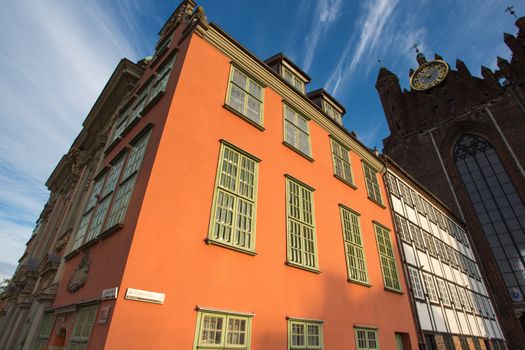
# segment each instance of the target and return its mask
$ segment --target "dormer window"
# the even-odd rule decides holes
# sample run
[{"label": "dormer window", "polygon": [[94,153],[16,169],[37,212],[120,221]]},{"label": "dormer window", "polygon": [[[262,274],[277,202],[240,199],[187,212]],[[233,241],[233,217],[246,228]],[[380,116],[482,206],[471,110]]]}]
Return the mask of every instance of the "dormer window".
[{"label": "dormer window", "polygon": [[320,108],[324,113],[327,116],[338,124],[342,126],[343,125],[342,118],[345,113],[345,108],[334,98],[323,89],[318,89],[307,94],[308,98]]},{"label": "dormer window", "polygon": [[331,104],[326,101],[323,101],[323,109],[328,116],[334,120],[339,124],[342,125],[342,114],[335,109]]},{"label": "dormer window", "polygon": [[305,84],[297,75],[292,72],[292,70],[284,65],[282,65],[281,72],[282,76],[284,79],[298,90],[303,93],[305,93]]},{"label": "dormer window", "polygon": [[288,83],[298,91],[304,94],[305,92],[305,85],[311,81],[310,77],[288,58],[281,53],[280,53],[268,59],[264,62],[274,71],[279,75]]}]

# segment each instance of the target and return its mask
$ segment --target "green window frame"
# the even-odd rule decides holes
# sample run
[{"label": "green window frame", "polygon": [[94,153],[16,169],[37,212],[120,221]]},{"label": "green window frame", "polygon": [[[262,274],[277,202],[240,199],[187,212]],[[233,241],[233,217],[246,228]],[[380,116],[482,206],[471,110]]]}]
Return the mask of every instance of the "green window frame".
[{"label": "green window frame", "polygon": [[286,104],[283,105],[284,115],[284,140],[286,144],[292,147],[301,153],[309,157],[311,156],[311,150],[310,135],[308,119]]},{"label": "green window frame", "polygon": [[363,168],[368,197],[378,203],[383,205],[380,188],[377,176],[377,172],[369,165],[363,161]]},{"label": "green window frame", "polygon": [[287,264],[311,270],[318,271],[317,245],[316,238],[315,215],[313,193],[314,189],[289,176],[286,176],[287,210]]},{"label": "green window frame", "polygon": [[336,177],[353,186],[353,177],[350,158],[350,150],[337,141],[333,139],[331,139],[332,156],[334,171]]},{"label": "green window frame", "polygon": [[288,318],[288,350],[297,350],[316,349],[320,350],[324,348],[323,341],[323,321],[316,320],[292,319]]},{"label": "green window frame", "polygon": [[322,101],[323,109],[328,116],[335,121],[340,125],[343,125],[342,120],[342,116],[340,112],[334,107],[329,103],[324,100]]},{"label": "green window frame", "polygon": [[380,261],[385,289],[400,292],[401,290],[401,285],[395,260],[393,246],[390,237],[390,231],[379,224],[373,223],[374,228],[376,235]]},{"label": "green window frame", "polygon": [[230,107],[252,122],[262,127],[263,125],[264,89],[262,85],[246,74],[234,65],[231,65],[228,90],[226,101],[226,105]]},{"label": "green window frame", "polygon": [[89,339],[95,320],[96,312],[97,314],[98,305],[92,305],[94,306],[81,307],[76,314],[76,320],[74,328],[67,348],[70,350],[82,350],[87,349]]},{"label": "green window frame", "polygon": [[220,151],[213,202],[212,214],[209,227],[208,242],[234,248],[242,251],[251,252],[255,251],[257,201],[258,173],[259,159],[222,140]]},{"label": "green window frame", "polygon": [[39,329],[38,335],[31,349],[36,350],[44,350],[47,343],[52,331],[56,317],[56,316],[53,312],[49,312],[45,314]]},{"label": "green window frame", "polygon": [[291,69],[284,65],[281,65],[282,77],[295,88],[302,93],[305,93],[305,85],[304,81],[299,78]]},{"label": "green window frame", "polygon": [[343,235],[348,277],[349,281],[357,282],[365,284],[368,284],[368,277],[365,253],[362,240],[362,236],[359,219],[359,214],[344,206],[340,205],[340,212],[342,224]]},{"label": "green window frame", "polygon": [[356,350],[378,350],[380,349],[379,345],[378,330],[369,328],[355,327],[354,330],[356,342]]},{"label": "green window frame", "polygon": [[253,315],[241,314],[211,310],[199,310],[198,312],[196,329],[193,350],[214,349],[218,349],[229,350],[233,349],[240,350],[249,350],[251,347],[251,327]]}]

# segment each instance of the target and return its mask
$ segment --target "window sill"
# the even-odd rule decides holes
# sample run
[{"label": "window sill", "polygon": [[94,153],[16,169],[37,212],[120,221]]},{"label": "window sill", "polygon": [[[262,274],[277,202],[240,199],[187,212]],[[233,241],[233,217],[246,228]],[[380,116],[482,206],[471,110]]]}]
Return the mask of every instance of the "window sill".
[{"label": "window sill", "polygon": [[384,290],[390,292],[401,295],[405,295],[404,294],[401,290],[393,289],[388,287],[384,287]]},{"label": "window sill", "polygon": [[106,155],[109,154],[114,147],[122,140],[122,137],[120,135],[108,145],[104,151],[105,156]]},{"label": "window sill", "polygon": [[284,263],[288,266],[293,267],[310,272],[317,274],[319,274],[322,272],[317,269],[313,268],[312,268],[297,264],[292,262],[287,261]]},{"label": "window sill", "polygon": [[336,174],[333,175],[333,176],[340,181],[344,183],[348,186],[355,190],[357,190],[357,186],[356,186],[352,183],[341,177]]},{"label": "window sill", "polygon": [[142,110],[140,113],[140,114],[143,118],[165,94],[165,91],[159,91],[147,104]]},{"label": "window sill", "polygon": [[382,203],[371,197],[368,197],[369,200],[375,203],[379,206],[384,209],[386,209],[386,206]]},{"label": "window sill", "polygon": [[252,256],[256,256],[258,254],[254,251],[248,250],[233,246],[227,244],[222,242],[207,238],[204,240],[206,244],[219,246],[224,248],[236,251],[242,253]]},{"label": "window sill", "polygon": [[372,286],[372,285],[366,282],[359,281],[353,280],[349,278],[347,280],[348,283],[359,285],[362,286],[369,288],[373,287]]},{"label": "window sill", "polygon": [[134,127],[139,122],[141,118],[139,117],[135,117],[126,127],[122,132],[120,136],[122,138],[124,138]]},{"label": "window sill", "polygon": [[306,154],[301,151],[292,145],[285,141],[283,141],[282,144],[287,147],[291,149],[293,151],[305,158],[311,162],[314,162],[315,160],[313,158]]},{"label": "window sill", "polygon": [[76,249],[72,251],[66,255],[64,256],[64,260],[67,261],[71,260],[74,257],[80,253],[80,251],[77,247]]},{"label": "window sill", "polygon": [[251,119],[233,108],[230,106],[224,103],[223,108],[234,114],[243,120],[247,122],[258,129],[262,131],[265,131],[265,128],[261,125]]},{"label": "window sill", "polygon": [[84,243],[78,248],[80,251],[84,251],[98,243],[99,241],[98,237],[96,237]]},{"label": "window sill", "polygon": [[102,240],[115,233],[122,229],[124,225],[121,222],[110,227],[101,233],[99,234],[98,238]]}]

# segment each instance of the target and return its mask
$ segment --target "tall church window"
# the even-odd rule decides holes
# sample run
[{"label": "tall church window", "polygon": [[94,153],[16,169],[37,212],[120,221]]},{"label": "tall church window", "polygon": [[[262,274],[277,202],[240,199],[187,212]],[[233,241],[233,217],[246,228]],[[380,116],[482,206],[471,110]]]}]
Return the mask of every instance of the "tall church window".
[{"label": "tall church window", "polygon": [[502,275],[511,297],[516,300],[525,294],[525,207],[493,147],[486,139],[475,135],[464,134],[458,140],[454,150],[454,158],[469,196]]}]

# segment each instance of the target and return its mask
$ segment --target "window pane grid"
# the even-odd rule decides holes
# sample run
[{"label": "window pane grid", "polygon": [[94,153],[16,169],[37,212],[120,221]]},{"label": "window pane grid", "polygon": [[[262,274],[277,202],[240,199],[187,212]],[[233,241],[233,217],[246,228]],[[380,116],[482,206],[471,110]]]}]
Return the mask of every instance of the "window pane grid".
[{"label": "window pane grid", "polygon": [[359,222],[359,217],[355,214],[346,209],[341,207],[341,214],[343,229],[345,248],[347,259],[347,264],[348,276],[350,280],[359,281],[359,282],[368,283],[368,278],[364,250]]},{"label": "window pane grid", "polygon": [[368,196],[373,199],[379,203],[382,203],[382,201],[379,184],[378,181],[376,172],[369,166],[365,163],[363,163],[366,187],[367,188]]},{"label": "window pane grid", "polygon": [[242,249],[253,250],[255,229],[255,221],[256,205],[255,205],[257,173],[258,166],[257,162],[247,157],[223,144],[219,167],[218,182],[216,192],[213,220],[209,238],[215,241],[219,242]]},{"label": "window pane grid", "polygon": [[378,332],[377,330],[358,328],[354,329],[356,341],[356,350],[374,350],[379,349],[378,336]]},{"label": "window pane grid", "polygon": [[432,276],[427,274],[423,273],[423,277],[428,297],[430,301],[435,303],[439,303],[439,300],[436,288]]},{"label": "window pane grid", "polygon": [[309,156],[311,154],[310,149],[310,141],[309,134],[308,123],[307,119],[298,113],[288,106],[284,104],[285,116],[284,120],[285,126],[285,141],[292,146],[297,149],[301,152]]},{"label": "window pane grid", "polygon": [[289,322],[289,349],[292,350],[315,349],[323,349],[322,332],[322,323],[291,320]]},{"label": "window pane grid", "polygon": [[411,241],[410,233],[408,228],[407,221],[399,215],[398,214],[394,214],[394,221],[396,229],[397,232],[401,239],[405,241],[410,243]]},{"label": "window pane grid", "polygon": [[349,150],[334,140],[331,140],[334,168],[334,173],[339,177],[350,183],[353,183],[352,175],[351,170],[351,165],[349,155]]},{"label": "window pane grid", "polygon": [[423,289],[418,270],[415,269],[411,267],[408,267],[408,270],[413,292],[415,298],[423,299],[424,301],[425,297]]},{"label": "window pane grid", "polygon": [[228,99],[228,105],[248,118],[258,124],[262,126],[262,109],[263,103],[262,99],[263,91],[262,87],[256,82],[238,69],[232,66],[232,71]]},{"label": "window pane grid", "polygon": [[225,350],[232,349],[249,349],[249,340],[251,325],[250,318],[236,315],[222,314],[199,312],[197,347],[197,349],[221,349]]},{"label": "window pane grid", "polygon": [[287,178],[287,203],[288,249],[288,261],[292,263],[311,268],[317,269],[317,260],[314,215],[313,206],[313,195],[311,191],[305,187]]},{"label": "window pane grid", "polygon": [[374,224],[375,231],[377,240],[380,257],[380,261],[382,269],[385,287],[396,290],[400,290],[401,288],[396,265],[392,246],[390,238],[389,231],[378,225]]}]

